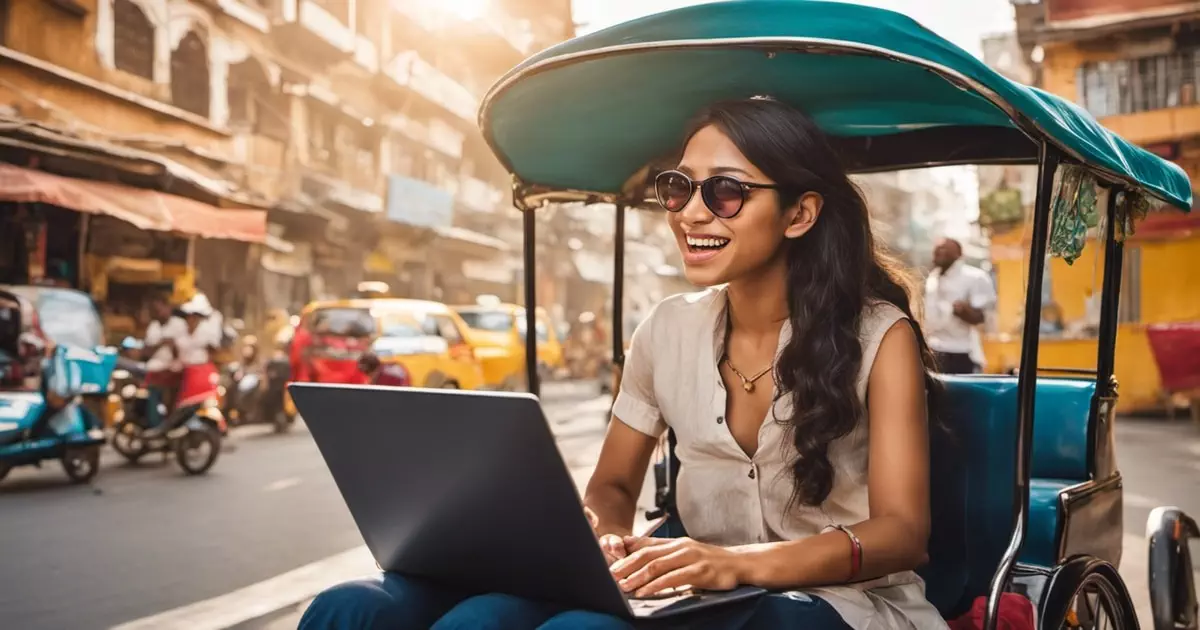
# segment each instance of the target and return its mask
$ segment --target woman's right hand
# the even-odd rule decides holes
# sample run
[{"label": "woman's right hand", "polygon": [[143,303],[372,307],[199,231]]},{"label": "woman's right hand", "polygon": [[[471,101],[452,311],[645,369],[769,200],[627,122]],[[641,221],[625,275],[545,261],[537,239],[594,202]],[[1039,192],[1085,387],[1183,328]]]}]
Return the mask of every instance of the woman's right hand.
[{"label": "woman's right hand", "polygon": [[606,562],[610,565],[627,556],[627,551],[622,537],[615,534],[601,534],[598,529],[599,527],[599,519],[593,510],[585,506],[584,512],[594,532],[597,536],[600,546],[605,556]]}]

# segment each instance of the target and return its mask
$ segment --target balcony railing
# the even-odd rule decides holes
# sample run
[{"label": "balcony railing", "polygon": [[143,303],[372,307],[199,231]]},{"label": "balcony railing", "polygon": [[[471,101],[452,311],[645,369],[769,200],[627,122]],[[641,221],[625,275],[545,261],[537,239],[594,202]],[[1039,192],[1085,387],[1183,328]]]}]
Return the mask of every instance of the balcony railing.
[{"label": "balcony railing", "polygon": [[421,121],[399,114],[387,118],[387,125],[393,130],[422,145],[436,150],[456,160],[461,158],[465,135],[444,121],[435,118],[427,121]]},{"label": "balcony railing", "polygon": [[297,23],[306,30],[312,33],[341,53],[354,54],[356,47],[356,39],[354,31],[344,22],[340,20],[313,0],[282,0],[280,7],[280,14],[283,24]]},{"label": "balcony railing", "polygon": [[466,88],[421,58],[415,51],[407,51],[399,54],[385,65],[384,71],[386,75],[398,84],[410,89],[455,115],[470,122],[474,122],[478,101]]},{"label": "balcony railing", "polygon": [[1079,101],[1096,118],[1177,107],[1197,105],[1197,88],[1200,84],[1200,48],[1194,47],[1179,50],[1169,54],[1084,64],[1078,71],[1077,80]]},{"label": "balcony railing", "polygon": [[369,39],[365,36],[360,34],[356,36],[355,40],[354,57],[356,63],[373,74],[379,72],[379,54],[377,46]]}]

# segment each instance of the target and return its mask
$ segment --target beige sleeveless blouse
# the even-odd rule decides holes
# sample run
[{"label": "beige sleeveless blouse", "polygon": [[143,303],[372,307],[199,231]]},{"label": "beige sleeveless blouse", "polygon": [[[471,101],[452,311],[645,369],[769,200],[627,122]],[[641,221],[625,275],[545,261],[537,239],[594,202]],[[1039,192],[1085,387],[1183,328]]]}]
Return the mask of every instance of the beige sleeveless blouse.
[{"label": "beige sleeveless blouse", "polygon": [[[791,496],[790,463],[796,454],[783,426],[768,419],[759,430],[759,446],[753,458],[742,452],[724,422],[728,396],[717,368],[723,349],[727,300],[723,286],[697,293],[673,296],[661,302],[635,331],[613,412],[618,419],[635,430],[657,438],[670,426],[676,432],[680,466],[677,490],[677,509],[689,536],[701,541],[724,546],[799,539],[818,534],[833,524],[851,525],[869,519],[867,476],[869,434],[865,416],[850,434],[832,444],[829,455],[836,469],[833,488],[827,500],[819,507],[789,504]],[[925,597],[923,581],[911,571],[861,583],[805,590],[829,602],[848,623],[857,630],[928,629],[946,628],[946,624]],[[858,395],[864,402],[871,368],[884,334],[906,315],[892,304],[880,303],[871,307],[862,322],[863,365],[858,380]],[[792,401],[785,398],[774,403],[774,418],[788,418]],[[791,334],[786,322],[778,342],[781,350]]]}]

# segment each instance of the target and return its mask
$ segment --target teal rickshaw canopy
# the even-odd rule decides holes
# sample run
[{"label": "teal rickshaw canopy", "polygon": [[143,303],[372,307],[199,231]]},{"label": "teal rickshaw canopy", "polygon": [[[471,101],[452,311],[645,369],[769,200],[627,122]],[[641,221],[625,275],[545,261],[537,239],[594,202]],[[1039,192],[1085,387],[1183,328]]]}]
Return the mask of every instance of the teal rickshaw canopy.
[{"label": "teal rickshaw canopy", "polygon": [[1180,209],[1191,210],[1192,194],[1189,178],[1178,166],[1129,143],[1104,128],[1081,107],[1046,92],[1008,80],[971,55],[902,14],[866,6],[810,0],[737,0],[687,7],[642,18],[567,41],[526,60],[500,80],[484,100],[479,117],[484,136],[504,165],[526,185],[551,191],[575,191],[616,198],[630,195],[642,168],[670,158],[678,148],[686,121],[706,105],[722,100],[767,95],[790,103],[809,114],[838,144],[852,171],[863,172],[966,163],[1035,163],[1043,138],[1103,180],[1133,185]]}]

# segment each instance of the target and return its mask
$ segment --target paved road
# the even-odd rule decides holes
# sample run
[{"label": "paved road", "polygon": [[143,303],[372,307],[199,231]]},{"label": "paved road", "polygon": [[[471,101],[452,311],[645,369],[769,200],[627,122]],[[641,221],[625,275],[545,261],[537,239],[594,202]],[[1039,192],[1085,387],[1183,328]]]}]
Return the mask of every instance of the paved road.
[{"label": "paved road", "polygon": [[[0,529],[5,541],[0,571],[0,610],[4,610],[5,626],[26,630],[106,628],[183,607],[262,583],[306,565],[360,548],[362,542],[308,434],[302,429],[279,437],[248,428],[234,437],[235,452],[225,454],[208,477],[185,479],[173,463],[132,469],[111,460],[93,488],[68,487],[56,466],[43,471],[17,472],[0,487]],[[1124,524],[1127,542],[1122,569],[1135,596],[1144,601],[1146,549],[1142,539],[1146,519],[1153,505],[1172,503],[1200,515],[1200,430],[1190,426],[1125,420],[1118,426],[1119,459],[1127,481]],[[562,451],[578,482],[585,480],[598,453],[606,404],[582,391],[546,392],[546,408]],[[272,607],[237,621],[242,629],[295,627],[295,608],[270,614]],[[155,619],[141,626],[160,630],[172,627],[201,628],[208,624]],[[352,551],[344,563],[369,568],[368,558]]]},{"label": "paved road", "polygon": [[[173,461],[129,468],[110,450],[93,487],[68,486],[60,468],[51,462],[45,469],[17,469],[0,486],[0,535],[4,539],[0,575],[0,606],[4,619],[0,626],[25,630],[103,628],[214,597],[363,544],[308,433],[302,427],[282,437],[251,426],[234,433],[232,447],[206,476],[187,479]],[[569,464],[592,461],[603,427],[604,400],[596,400],[594,386],[570,384],[547,388],[544,403]]]}]

